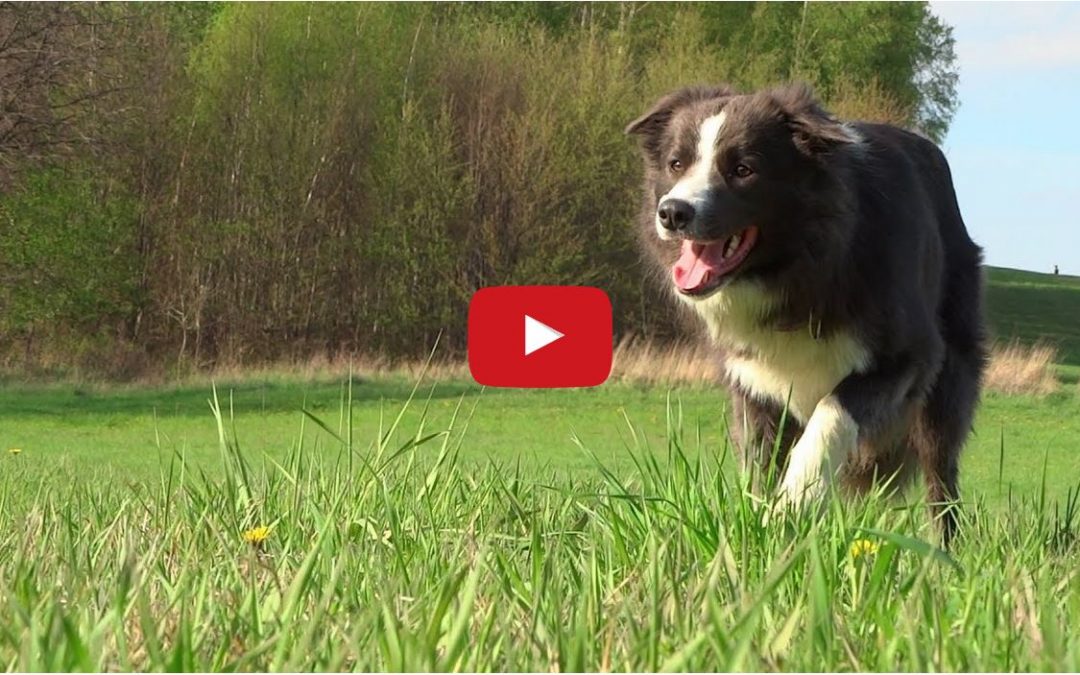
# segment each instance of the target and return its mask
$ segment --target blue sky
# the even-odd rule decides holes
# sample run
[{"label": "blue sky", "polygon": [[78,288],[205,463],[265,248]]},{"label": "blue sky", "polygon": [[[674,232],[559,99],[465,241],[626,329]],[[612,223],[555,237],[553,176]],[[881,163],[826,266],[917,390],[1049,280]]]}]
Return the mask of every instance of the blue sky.
[{"label": "blue sky", "polygon": [[944,2],[931,2],[932,11],[953,28],[959,64],[959,108],[943,145],[951,165],[962,214],[973,237],[985,248],[987,264],[1048,272],[1057,263],[1063,273],[1080,275],[1080,3],[1050,2]]}]

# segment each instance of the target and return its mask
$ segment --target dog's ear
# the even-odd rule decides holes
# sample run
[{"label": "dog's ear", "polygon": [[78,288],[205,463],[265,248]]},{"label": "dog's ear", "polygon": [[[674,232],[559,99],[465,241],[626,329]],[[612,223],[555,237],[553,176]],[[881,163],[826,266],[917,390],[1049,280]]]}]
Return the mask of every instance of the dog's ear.
[{"label": "dog's ear", "polygon": [[772,90],[770,94],[772,100],[780,109],[785,122],[791,130],[793,139],[797,147],[808,155],[815,155],[831,151],[841,146],[858,142],[859,138],[856,133],[830,114],[817,99],[811,87],[803,82]]},{"label": "dog's ear", "polygon": [[650,154],[655,154],[659,149],[660,138],[677,110],[696,101],[735,95],[733,90],[727,84],[718,86],[701,86],[687,87],[668,94],[655,103],[649,111],[629,124],[625,129],[626,134],[640,137],[643,149]]}]

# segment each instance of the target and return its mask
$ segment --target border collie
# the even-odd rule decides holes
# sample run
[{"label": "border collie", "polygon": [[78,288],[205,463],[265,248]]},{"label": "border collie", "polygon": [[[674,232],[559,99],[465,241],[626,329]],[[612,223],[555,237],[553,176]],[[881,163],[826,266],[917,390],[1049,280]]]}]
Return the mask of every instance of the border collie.
[{"label": "border collie", "polygon": [[972,425],[986,358],[982,300],[981,249],[970,239],[960,214],[946,158],[930,140],[890,125],[839,121],[824,109],[807,85],[793,84],[741,96],[728,87],[691,87],[666,95],[625,131],[640,138],[645,161],[645,197],[639,233],[646,254],[679,300],[701,318],[720,354],[735,418],[731,428],[746,466],[759,476],[781,467],[778,504],[796,507],[818,501],[833,482],[845,491],[864,492],[877,482],[900,490],[917,468],[921,469],[946,545],[956,530],[958,456]]}]

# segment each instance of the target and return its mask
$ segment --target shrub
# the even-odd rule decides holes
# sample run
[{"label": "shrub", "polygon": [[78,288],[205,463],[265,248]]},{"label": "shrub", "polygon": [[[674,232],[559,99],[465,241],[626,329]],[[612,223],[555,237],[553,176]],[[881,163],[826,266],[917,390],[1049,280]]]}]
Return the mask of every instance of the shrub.
[{"label": "shrub", "polygon": [[54,169],[29,174],[20,188],[0,199],[0,342],[27,341],[27,351],[33,351],[37,339],[53,337],[60,340],[73,333],[93,334],[110,333],[121,338],[129,337],[138,318],[141,264],[138,255],[138,216],[136,203],[119,183],[91,176],[75,168],[68,171]]}]

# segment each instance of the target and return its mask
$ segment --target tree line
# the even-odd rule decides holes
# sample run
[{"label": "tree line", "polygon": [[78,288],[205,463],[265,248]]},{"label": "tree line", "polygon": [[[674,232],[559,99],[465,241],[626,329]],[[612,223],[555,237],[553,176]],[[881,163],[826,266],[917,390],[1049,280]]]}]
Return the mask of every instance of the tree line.
[{"label": "tree line", "polygon": [[426,353],[439,335],[447,354],[463,351],[467,302],[474,289],[493,284],[566,283],[601,285],[613,297],[618,332],[666,339],[679,331],[638,262],[632,225],[639,201],[639,157],[621,128],[661,94],[681,84],[726,82],[748,89],[795,78],[808,80],[840,115],[904,123],[940,139],[956,107],[956,70],[951,33],[923,3],[626,3],[387,4],[0,4],[0,358],[8,368],[84,368],[122,377],[155,367],[195,368],[344,352],[411,358]]}]

